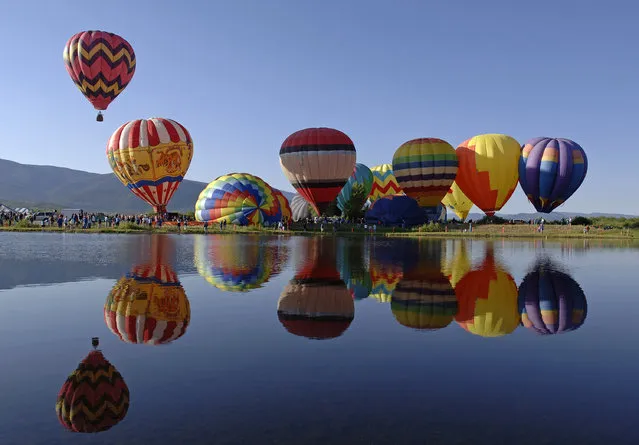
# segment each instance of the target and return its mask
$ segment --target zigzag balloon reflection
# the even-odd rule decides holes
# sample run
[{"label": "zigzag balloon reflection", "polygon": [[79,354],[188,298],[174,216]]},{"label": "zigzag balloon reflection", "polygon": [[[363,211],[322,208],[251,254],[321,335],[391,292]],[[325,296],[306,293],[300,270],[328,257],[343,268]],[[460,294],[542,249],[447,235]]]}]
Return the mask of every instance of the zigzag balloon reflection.
[{"label": "zigzag balloon reflection", "polygon": [[354,318],[354,301],[345,283],[341,278],[336,266],[336,239],[332,237],[318,237],[308,238],[304,237],[302,243],[302,256],[305,260],[300,265],[294,277],[284,289],[278,301],[277,313],[280,321],[287,331],[295,335],[315,339],[329,339],[341,336],[349,327]]},{"label": "zigzag balloon reflection", "polygon": [[[150,235],[150,257],[142,264],[134,266],[131,271],[119,280],[110,292],[104,307],[104,318],[109,329],[124,342],[155,345],[169,343],[184,335],[190,320],[190,305],[184,290],[172,266],[175,250],[174,242],[168,235]],[[140,251],[144,250],[140,245]]]},{"label": "zigzag balloon reflection", "polygon": [[521,315],[521,325],[541,335],[558,334],[573,331],[582,326],[587,316],[587,303],[585,294],[577,282],[568,274],[557,270],[556,266],[549,260],[540,259],[535,264],[533,270],[526,275],[519,288],[519,311]]},{"label": "zigzag balloon reflection", "polygon": [[55,407],[58,419],[66,429],[73,432],[88,433],[98,433],[108,430],[124,419],[128,411],[130,397],[128,388],[123,378],[117,370],[103,355],[97,348],[99,340],[95,337],[93,340],[94,350],[89,353],[69,376],[59,391]]},{"label": "zigzag balloon reflection", "polygon": [[251,234],[226,234],[218,235],[199,236],[195,238],[194,252],[195,264],[199,274],[208,282],[222,291],[237,292],[247,292],[261,287],[272,277],[279,274],[288,261],[289,253],[288,246],[280,242],[277,237],[270,237]]}]

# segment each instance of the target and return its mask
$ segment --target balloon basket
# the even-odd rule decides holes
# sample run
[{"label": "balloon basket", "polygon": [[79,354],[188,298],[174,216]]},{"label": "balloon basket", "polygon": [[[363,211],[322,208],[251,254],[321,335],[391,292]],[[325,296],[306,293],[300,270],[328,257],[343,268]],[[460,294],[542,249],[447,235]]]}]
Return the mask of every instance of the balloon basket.
[{"label": "balloon basket", "polygon": [[103,122],[103,116],[101,112],[99,112],[96,118],[96,121],[101,122]]}]

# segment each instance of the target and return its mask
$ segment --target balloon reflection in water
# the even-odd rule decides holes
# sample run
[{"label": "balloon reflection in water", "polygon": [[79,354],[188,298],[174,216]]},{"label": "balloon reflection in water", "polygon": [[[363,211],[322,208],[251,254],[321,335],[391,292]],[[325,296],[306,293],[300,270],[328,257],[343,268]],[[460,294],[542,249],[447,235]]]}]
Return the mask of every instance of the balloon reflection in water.
[{"label": "balloon reflection in water", "polygon": [[[70,374],[60,390],[56,402],[56,413],[61,424],[67,429],[73,432],[90,433],[96,433],[105,431],[122,421],[128,412],[130,395],[129,390],[122,376],[110,362],[105,358],[100,350],[94,349],[80,363],[75,371]],[[94,338],[94,348],[98,347],[98,339]]]},{"label": "balloon reflection in water", "polygon": [[168,343],[184,335],[190,320],[190,307],[188,299],[175,271],[170,264],[175,251],[172,239],[166,235],[151,235],[151,257],[143,264],[133,267],[131,271],[117,282],[109,294],[104,309],[104,318],[109,329],[123,341],[130,343],[141,343],[153,345]]},{"label": "balloon reflection in water", "polygon": [[359,300],[367,298],[372,288],[372,282],[369,271],[365,264],[364,244],[357,239],[347,238],[338,238],[338,266],[341,279],[346,283],[347,287],[351,294],[353,299]]},{"label": "balloon reflection in water", "polygon": [[453,288],[455,288],[457,284],[471,269],[471,261],[467,249],[467,240],[453,240],[454,248],[452,260],[443,262],[443,273],[445,274]]},{"label": "balloon reflection in water", "polygon": [[401,249],[397,249],[391,244],[387,245],[380,243],[375,243],[371,246],[369,263],[372,288],[369,297],[383,303],[390,303],[393,291],[403,276],[403,271],[401,259]]},{"label": "balloon reflection in water", "polygon": [[211,235],[195,238],[195,264],[199,274],[209,283],[221,290],[232,292],[246,292],[261,287],[273,276],[279,274],[288,261],[289,252],[288,246],[280,242],[278,237],[271,237],[252,234],[226,234],[224,235]]},{"label": "balloon reflection in water", "polygon": [[483,263],[476,269],[470,271],[457,283],[455,290],[459,303],[459,311],[455,318],[458,324],[470,333],[484,337],[497,337],[512,333],[517,327],[519,323],[519,315],[517,305],[517,287],[513,278],[494,258],[493,244],[489,242]]},{"label": "balloon reflection in water", "polygon": [[426,240],[426,242],[413,240],[407,240],[398,248],[406,258],[403,276],[392,293],[391,310],[396,320],[401,324],[408,327],[421,330],[431,330],[444,328],[451,323],[457,311],[457,299],[451,284],[441,271],[442,256],[442,248],[446,245],[438,240]]},{"label": "balloon reflection in water", "polygon": [[577,282],[569,274],[559,271],[549,260],[539,260],[535,265],[533,270],[526,275],[519,288],[519,309],[521,316],[521,325],[542,335],[563,333],[575,330],[582,326],[587,316],[587,303],[585,294]]},{"label": "balloon reflection in water", "polygon": [[336,267],[336,257],[335,238],[321,237],[303,238],[302,249],[306,260],[283,291],[278,302],[277,314],[280,321],[287,331],[293,334],[313,339],[327,339],[339,337],[347,330],[354,318],[354,301]]}]

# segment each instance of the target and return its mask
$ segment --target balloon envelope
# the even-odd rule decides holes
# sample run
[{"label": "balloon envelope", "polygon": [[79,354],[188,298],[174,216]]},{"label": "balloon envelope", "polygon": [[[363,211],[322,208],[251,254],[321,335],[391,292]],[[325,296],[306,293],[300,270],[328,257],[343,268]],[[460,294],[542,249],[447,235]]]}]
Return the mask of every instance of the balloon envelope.
[{"label": "balloon envelope", "polygon": [[462,192],[456,182],[453,183],[447,193],[442,200],[443,204],[453,210],[455,214],[459,217],[461,221],[465,220],[473,206],[473,202]]},{"label": "balloon envelope", "polygon": [[272,188],[274,194],[277,198],[282,216],[281,215],[283,221],[291,220],[292,216],[292,211],[288,200],[284,194],[278,189]]},{"label": "balloon envelope", "polygon": [[414,199],[408,196],[403,195],[395,195],[385,196],[373,202],[370,208],[365,212],[365,219],[368,223],[377,224],[378,221],[385,225],[400,225],[404,222],[406,226],[422,225],[427,219],[427,215]]},{"label": "balloon envelope", "polygon": [[180,124],[173,120],[160,118],[134,120],[120,126],[109,139],[106,152],[109,163],[116,177],[137,196],[151,205],[156,213],[164,213],[168,204],[187,172],[193,155],[193,143],[189,132]]},{"label": "balloon envelope", "polygon": [[476,136],[461,143],[456,150],[459,162],[459,169],[455,181],[464,194],[478,207],[489,216],[500,210],[507,202],[516,188],[518,180],[518,167],[521,150],[519,143],[512,137],[502,134],[485,134]]},{"label": "balloon envelope", "polygon": [[351,199],[353,187],[357,184],[363,186],[366,196],[370,195],[373,183],[373,175],[370,169],[365,165],[360,163],[356,163],[355,169],[340,192],[337,197],[337,205],[341,212],[344,212],[347,202]]},{"label": "balloon envelope", "polygon": [[448,142],[435,138],[422,138],[409,141],[401,145],[396,151],[393,157],[392,169],[398,183],[404,193],[416,200],[421,207],[435,207],[440,203],[455,179],[458,168],[458,162],[455,150]]},{"label": "balloon envelope", "polygon": [[525,194],[538,212],[549,213],[573,195],[583,182],[587,174],[588,164],[585,152],[581,146],[575,142],[568,139],[540,137],[531,140],[522,146],[522,153],[519,163],[519,182]]},{"label": "balloon envelope", "polygon": [[109,105],[126,87],[131,81],[136,69],[136,58],[132,47],[124,38],[112,33],[101,31],[83,31],[72,36],[67,42],[64,48],[63,57],[66,69],[75,84],[96,110],[106,110]]},{"label": "balloon envelope", "polygon": [[403,194],[402,190],[395,178],[391,164],[380,164],[382,165],[375,166],[370,169],[373,175],[373,184],[368,198],[373,202],[378,199],[390,195]]},{"label": "balloon envelope", "polygon": [[246,173],[233,173],[215,178],[200,194],[195,206],[195,216],[198,221],[218,222],[225,221],[232,224],[243,225],[257,225],[265,223],[272,224],[279,222],[282,217],[279,201],[273,189],[259,177]]},{"label": "balloon envelope", "polygon": [[292,217],[293,221],[298,221],[306,218],[311,216],[310,207],[308,203],[304,197],[298,194],[296,194],[292,199],[290,204],[291,204]]},{"label": "balloon envelope", "polygon": [[319,215],[324,213],[346,183],[353,172],[356,162],[356,151],[352,140],[345,134],[338,130],[330,128],[308,128],[291,134],[283,143],[280,150],[280,164],[284,174],[299,194],[303,196]]}]

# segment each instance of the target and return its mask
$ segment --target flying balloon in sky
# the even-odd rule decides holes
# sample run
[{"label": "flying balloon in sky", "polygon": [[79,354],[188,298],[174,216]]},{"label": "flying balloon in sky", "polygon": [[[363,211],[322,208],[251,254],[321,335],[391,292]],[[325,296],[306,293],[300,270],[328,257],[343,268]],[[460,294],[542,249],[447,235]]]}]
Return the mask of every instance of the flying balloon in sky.
[{"label": "flying balloon in sky", "polygon": [[183,179],[190,165],[193,154],[193,142],[189,133],[182,125],[173,120],[162,118],[132,120],[120,126],[109,139],[106,152],[109,163],[117,178],[137,196],[151,205],[156,213],[165,213],[167,205]]},{"label": "flying balloon in sky", "polygon": [[400,146],[394,153],[392,167],[397,182],[406,195],[416,200],[421,207],[436,207],[444,197],[455,179],[458,168],[458,159],[454,148],[446,141],[435,138],[421,138],[408,141]]},{"label": "flying balloon in sky", "polygon": [[512,137],[502,134],[481,134],[461,143],[456,150],[459,162],[459,169],[455,181],[464,194],[487,215],[491,216],[505,205],[516,188],[518,179],[518,167],[521,150],[519,143]]},{"label": "flying balloon in sky", "polygon": [[131,80],[135,72],[136,66],[136,58],[132,47],[124,38],[112,33],[101,31],[83,31],[72,36],[66,44],[63,53],[63,59],[67,71],[76,85],[98,112],[97,121],[103,121],[102,111],[106,110],[110,103],[124,90]]},{"label": "flying balloon in sky", "polygon": [[337,129],[323,128],[309,128],[298,131],[287,137],[280,148],[280,163],[284,174],[299,194],[303,196],[319,215],[324,213],[346,183],[355,168],[356,152],[353,142],[347,135]]},{"label": "flying balloon in sky", "polygon": [[578,189],[585,179],[588,167],[587,157],[582,147],[574,141],[568,139],[540,137],[531,140],[522,146],[522,153],[519,163],[519,183],[530,201],[538,212],[549,213],[568,199]]}]

